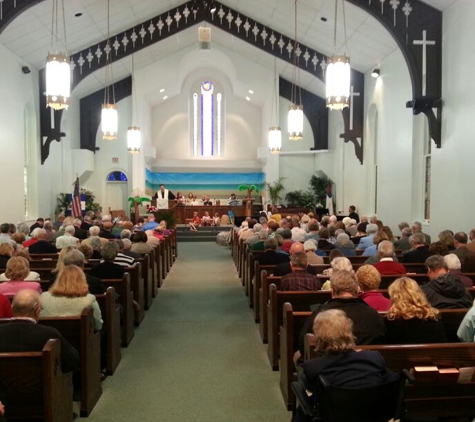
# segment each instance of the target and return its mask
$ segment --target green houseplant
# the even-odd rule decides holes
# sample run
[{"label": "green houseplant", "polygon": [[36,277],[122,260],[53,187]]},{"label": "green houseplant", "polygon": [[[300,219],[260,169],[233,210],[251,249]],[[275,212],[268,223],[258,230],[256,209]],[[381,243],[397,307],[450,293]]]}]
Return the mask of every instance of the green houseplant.
[{"label": "green houseplant", "polygon": [[282,182],[285,178],[280,176],[277,180],[272,183],[266,183],[267,189],[268,192],[272,203],[272,205],[277,205],[281,198],[281,194],[282,192],[285,188]]},{"label": "green houseplant", "polygon": [[333,183],[331,179],[325,176],[319,176],[313,175],[310,180],[310,186],[314,193],[317,206],[321,207],[325,207],[326,201],[326,188]]}]

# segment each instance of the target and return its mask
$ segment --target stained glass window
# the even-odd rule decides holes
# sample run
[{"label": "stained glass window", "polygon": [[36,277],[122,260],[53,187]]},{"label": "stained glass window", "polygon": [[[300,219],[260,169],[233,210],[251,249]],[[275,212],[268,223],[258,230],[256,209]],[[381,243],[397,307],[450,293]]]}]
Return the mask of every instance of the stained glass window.
[{"label": "stained glass window", "polygon": [[115,172],[111,172],[107,177],[107,181],[112,182],[125,182],[128,180],[126,175],[122,172],[118,171],[113,171]]},{"label": "stained glass window", "polygon": [[222,104],[223,97],[221,93],[216,91],[215,85],[209,81],[205,81],[201,83],[200,94],[194,93],[192,99],[192,105],[193,109],[192,116],[192,124],[193,156],[211,157],[216,156],[220,156],[222,151],[222,138],[223,130],[222,119],[223,111]]}]

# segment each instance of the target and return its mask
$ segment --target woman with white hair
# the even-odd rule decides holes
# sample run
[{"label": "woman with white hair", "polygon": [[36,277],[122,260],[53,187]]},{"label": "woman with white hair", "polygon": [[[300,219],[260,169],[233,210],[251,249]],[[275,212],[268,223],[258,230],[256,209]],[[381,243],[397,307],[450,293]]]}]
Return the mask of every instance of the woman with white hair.
[{"label": "woman with white hair", "polygon": [[356,252],[354,243],[351,241],[349,236],[345,233],[340,233],[337,237],[335,244],[335,248],[340,250],[345,256],[356,256]]},{"label": "woman with white hair", "polygon": [[466,288],[473,287],[473,283],[472,279],[462,274],[461,269],[461,264],[460,260],[457,255],[453,254],[449,254],[444,256],[444,260],[447,266],[450,273],[456,275],[463,283]]},{"label": "woman with white hair", "polygon": [[[341,271],[347,271],[353,274],[355,273],[353,269],[352,265],[348,258],[344,257],[336,257],[330,262],[331,268],[324,271],[324,275],[328,276],[332,276],[334,272]],[[327,280],[322,286],[322,290],[331,290],[331,281]]]},{"label": "woman with white hair", "polygon": [[306,240],[303,245],[304,246],[304,250],[307,257],[307,264],[310,265],[322,265],[323,263],[323,259],[322,257],[317,255],[316,252],[317,248],[317,244],[316,241],[312,240]]}]

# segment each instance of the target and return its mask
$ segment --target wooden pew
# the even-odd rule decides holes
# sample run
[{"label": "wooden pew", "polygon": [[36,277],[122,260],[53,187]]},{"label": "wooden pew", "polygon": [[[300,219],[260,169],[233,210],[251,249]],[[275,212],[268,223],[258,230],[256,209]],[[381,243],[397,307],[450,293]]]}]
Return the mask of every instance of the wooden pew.
[{"label": "wooden pew", "polygon": [[133,299],[139,306],[134,313],[134,322],[136,326],[140,325],[144,318],[144,280],[142,276],[142,262],[137,262],[134,266],[125,268],[126,272],[130,274],[130,279],[131,287],[133,294]]},{"label": "wooden pew", "polygon": [[61,345],[59,339],[51,339],[45,345],[42,352],[32,352],[0,353],[0,388],[4,393],[2,399],[6,409],[5,417],[10,421],[20,420],[27,421],[64,422],[72,422],[72,402],[73,396],[72,373],[63,374],[61,370]]},{"label": "wooden pew", "polygon": [[[475,382],[464,384],[450,384],[446,385],[435,383],[428,385],[417,384],[406,385],[405,396],[405,402],[406,418],[473,418],[475,414]],[[402,345],[370,346],[359,346],[358,349],[379,351],[385,360],[387,367],[395,372],[399,372],[403,369],[409,369],[419,365],[425,366],[434,365],[440,368],[449,367],[473,367],[475,360],[475,343],[448,343],[444,344]],[[312,335],[307,333],[306,342],[306,359],[315,356],[310,346]]]},{"label": "wooden pew", "polygon": [[[151,266],[151,255],[146,254],[139,258],[135,260],[141,264],[141,275],[143,287],[143,292],[142,305],[144,310],[148,310],[152,304],[153,299],[152,295],[154,287],[153,274]],[[139,325],[145,314],[142,311],[140,321],[136,321]],[[135,297],[133,298],[140,304]]]},{"label": "wooden pew", "polygon": [[115,301],[115,289],[112,287],[108,287],[105,294],[95,295],[97,301],[101,310],[103,322],[103,330],[106,336],[106,370],[109,375],[113,375],[121,360],[121,340],[120,317],[120,310]]},{"label": "wooden pew", "polygon": [[80,416],[87,417],[91,412],[102,394],[101,377],[100,348],[100,331],[95,332],[94,327],[93,308],[85,308],[80,316],[64,317],[43,317],[39,319],[38,323],[56,328],[71,345],[79,352],[80,358],[80,369],[81,397]]},{"label": "wooden pew", "polygon": [[128,347],[134,336],[134,323],[133,294],[130,283],[130,273],[125,273],[122,279],[112,279],[102,280],[103,285],[113,287],[119,296],[118,302],[122,307],[121,330],[121,341],[123,347]]},{"label": "wooden pew", "polygon": [[[255,321],[259,323],[259,330],[263,343],[266,344],[268,339],[267,336],[267,313],[268,293],[269,291],[268,286],[272,283],[279,283],[279,287],[281,277],[275,277],[271,275],[268,275],[268,270],[273,271],[276,267],[268,268],[272,266],[258,266],[260,277],[256,276],[254,288],[256,299],[254,309]],[[256,317],[256,312],[258,313]]]}]

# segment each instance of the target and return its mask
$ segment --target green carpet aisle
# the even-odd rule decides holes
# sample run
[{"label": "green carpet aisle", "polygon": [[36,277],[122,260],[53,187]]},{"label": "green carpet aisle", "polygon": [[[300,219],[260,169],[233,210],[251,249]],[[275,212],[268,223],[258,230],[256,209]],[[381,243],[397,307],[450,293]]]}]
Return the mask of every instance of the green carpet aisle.
[{"label": "green carpet aisle", "polygon": [[209,422],[260,421],[289,422],[291,414],[285,410],[279,389],[279,372],[271,372],[266,355],[266,350],[260,339],[228,249],[209,243],[180,243],[179,256],[140,328],[128,349],[123,349],[123,359],[114,376],[108,378],[103,385],[104,393],[88,420],[92,422],[124,421]]}]

